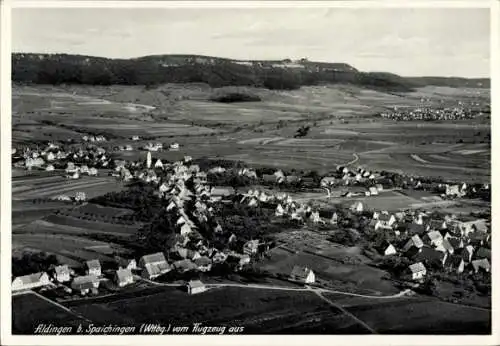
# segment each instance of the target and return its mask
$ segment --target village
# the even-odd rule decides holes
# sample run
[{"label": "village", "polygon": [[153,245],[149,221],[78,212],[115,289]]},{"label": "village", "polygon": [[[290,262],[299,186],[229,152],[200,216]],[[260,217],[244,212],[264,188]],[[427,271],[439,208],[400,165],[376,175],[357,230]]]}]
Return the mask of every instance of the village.
[{"label": "village", "polygon": [[400,109],[397,107],[393,107],[392,111],[380,113],[380,117],[398,121],[449,121],[456,120],[473,119],[479,116],[485,115],[489,113],[489,109],[479,110],[480,103],[471,104],[467,109],[460,101],[459,106],[442,108],[430,107],[423,106],[415,109],[408,110],[404,109]]},{"label": "village", "polygon": [[[336,243],[353,243],[375,253],[376,263],[392,274],[392,279],[416,290],[427,285],[428,279],[438,273],[446,273],[459,276],[470,275],[481,281],[487,281],[491,268],[491,240],[490,219],[410,209],[391,212],[367,207],[358,198],[375,198],[391,190],[426,190],[445,199],[473,198],[489,195],[490,185],[429,181],[423,178],[401,176],[386,172],[374,172],[361,167],[356,169],[340,166],[328,176],[290,174],[282,170],[223,167],[215,164],[203,171],[189,155],[180,161],[164,162],[152,154],[162,148],[161,143],[145,145],[145,159],[137,161],[113,160],[113,153],[95,143],[105,143],[106,138],[85,136],[80,149],[66,147],[62,144],[49,143],[44,147],[13,149],[13,166],[29,170],[42,170],[64,175],[68,179],[79,179],[81,175],[96,176],[106,173],[125,183],[139,182],[153,189],[153,194],[172,223],[173,240],[161,250],[137,257],[123,258],[116,256],[114,267],[104,269],[98,259],[86,261],[82,268],[73,268],[63,263],[51,266],[47,272],[39,272],[13,278],[12,291],[20,291],[34,289],[49,295],[57,291],[58,300],[78,296],[113,294],[127,286],[139,281],[153,285],[163,282],[168,275],[194,273],[183,285],[190,294],[200,293],[208,289],[196,273],[209,273],[224,265],[225,270],[236,272],[249,268],[277,244],[271,234],[251,229],[237,235],[222,226],[225,220],[220,212],[224,205],[252,210],[266,210],[270,221],[285,223],[296,229],[326,229],[331,231]],[[296,265],[285,280],[303,285],[319,285],[318,274],[306,266]],[[83,204],[88,203],[84,190],[72,196],[60,195],[54,199]],[[340,199],[347,202],[328,209],[322,209],[314,203],[316,199]],[[298,193],[318,192],[312,198],[296,198]],[[169,146],[172,151],[179,148],[175,142]],[[353,232],[357,235],[354,241],[350,237]],[[172,280],[179,283],[178,277],[174,275]]]}]

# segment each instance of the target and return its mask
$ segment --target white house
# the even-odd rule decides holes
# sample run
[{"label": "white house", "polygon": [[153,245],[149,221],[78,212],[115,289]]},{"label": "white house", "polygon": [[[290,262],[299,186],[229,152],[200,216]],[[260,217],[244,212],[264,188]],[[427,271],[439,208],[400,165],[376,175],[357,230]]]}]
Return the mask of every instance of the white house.
[{"label": "white house", "polygon": [[75,277],[72,283],[71,284],[71,288],[80,292],[81,295],[85,295],[91,291],[95,292],[98,288],[100,284],[99,278],[93,275],[87,275],[85,276],[81,276]]},{"label": "white house", "polygon": [[69,265],[59,265],[61,266],[56,266],[54,269],[54,279],[59,282],[66,282],[71,280],[70,274],[70,270],[68,266]]},{"label": "white house", "polygon": [[48,285],[50,284],[49,276],[44,272],[39,272],[37,273],[31,274],[23,276],[17,277],[12,281],[12,291],[22,290],[27,289],[31,289]]},{"label": "white house", "polygon": [[411,278],[414,280],[420,280],[424,278],[427,272],[425,267],[422,262],[418,262],[410,265],[409,268],[411,274]]},{"label": "white house", "polygon": [[86,271],[87,275],[93,275],[97,277],[99,277],[101,274],[101,266],[99,260],[95,259],[97,260],[90,260],[85,262]]},{"label": "white house", "polygon": [[119,287],[123,287],[127,285],[131,284],[135,281],[134,280],[131,269],[119,268],[115,273],[115,281]]},{"label": "white house", "polygon": [[206,291],[206,286],[199,280],[192,280],[187,283],[187,288],[188,294],[197,294]]},{"label": "white house", "polygon": [[139,261],[139,267],[143,268],[142,276],[148,279],[152,279],[170,271],[171,267],[166,260],[164,254],[160,252],[152,254],[143,256]]},{"label": "white house", "polygon": [[290,279],[294,281],[298,281],[305,284],[314,283],[315,281],[315,276],[314,272],[310,269],[306,267],[296,266],[295,265],[290,275]]},{"label": "white house", "polygon": [[397,254],[397,251],[395,247],[391,244],[390,244],[385,248],[384,253],[384,255],[387,256],[393,255]]}]

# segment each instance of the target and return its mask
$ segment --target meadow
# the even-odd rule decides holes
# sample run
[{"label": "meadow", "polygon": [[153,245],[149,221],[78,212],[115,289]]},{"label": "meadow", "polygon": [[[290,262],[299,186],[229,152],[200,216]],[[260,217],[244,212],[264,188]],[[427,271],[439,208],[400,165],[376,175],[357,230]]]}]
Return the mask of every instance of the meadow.
[{"label": "meadow", "polygon": [[272,333],[286,333],[292,330],[296,333],[303,334],[329,333],[340,334],[357,334],[366,333],[365,329],[350,317],[344,314],[341,310],[331,307],[310,292],[295,292],[264,290],[248,288],[234,288],[230,287],[210,290],[201,294],[186,297],[186,293],[174,288],[168,288],[150,295],[124,299],[110,297],[108,301],[89,304],[71,304],[71,309],[98,323],[109,323],[138,325],[142,323],[159,323],[166,324],[171,323],[177,326],[192,326],[194,320],[207,325],[238,326],[244,327],[243,334]]}]

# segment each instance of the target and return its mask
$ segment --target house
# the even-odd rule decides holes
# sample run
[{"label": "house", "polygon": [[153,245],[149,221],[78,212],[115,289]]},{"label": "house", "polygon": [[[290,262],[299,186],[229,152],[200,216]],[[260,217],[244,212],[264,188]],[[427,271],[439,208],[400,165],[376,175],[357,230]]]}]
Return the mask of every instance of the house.
[{"label": "house", "polygon": [[378,218],[378,220],[382,222],[385,226],[392,227],[397,220],[396,219],[394,215],[392,214],[381,213]]},{"label": "house", "polygon": [[238,263],[239,268],[240,268],[250,263],[251,259],[249,255],[245,254],[241,255],[238,255],[239,258]]},{"label": "house", "polygon": [[461,255],[451,255],[446,258],[446,260],[444,264],[445,269],[449,271],[454,271],[459,274],[463,272],[465,268],[465,262]]},{"label": "house", "polygon": [[439,246],[443,241],[443,237],[439,231],[431,231],[427,233],[422,237],[423,242],[428,245]]},{"label": "house", "polygon": [[70,273],[71,275],[71,272],[68,266],[69,265],[59,265],[54,268],[54,279],[59,282],[63,283],[71,280]]},{"label": "house", "polygon": [[288,184],[298,184],[301,180],[302,179],[298,176],[294,175],[288,175],[287,177],[286,175],[285,182]]},{"label": "house", "polygon": [[446,185],[446,187],[445,194],[448,196],[454,196],[456,197],[461,196],[461,193],[458,185]]},{"label": "house", "polygon": [[383,191],[384,190],[382,184],[376,184],[375,186],[379,192]]},{"label": "house", "polygon": [[197,294],[206,291],[206,286],[199,280],[192,280],[187,283],[187,290],[188,294]]},{"label": "house", "polygon": [[327,187],[335,184],[336,180],[336,178],[334,177],[323,177],[320,182],[320,185],[323,187]]},{"label": "house", "polygon": [[120,268],[129,269],[134,270],[138,268],[137,265],[137,263],[135,259],[127,259],[117,256],[115,256],[115,260],[119,267]]},{"label": "house", "polygon": [[324,223],[320,216],[318,211],[314,211],[313,213],[312,211],[309,218],[311,222],[316,223],[320,223],[320,222]]},{"label": "house", "polygon": [[48,171],[54,171],[55,169],[53,165],[51,164],[50,164],[46,166],[45,170]]},{"label": "house", "polygon": [[44,272],[40,272],[36,273],[23,276],[16,277],[12,282],[12,291],[31,289],[48,285],[50,284],[50,280],[48,274]]},{"label": "house", "polygon": [[183,236],[185,236],[191,233],[192,232],[192,228],[186,223],[185,223],[181,226],[180,230],[180,234]]},{"label": "house", "polygon": [[97,260],[92,260],[86,261],[85,266],[87,275],[93,275],[97,277],[101,276],[101,266],[99,260],[95,259]]},{"label": "house", "polygon": [[156,159],[158,160],[156,161],[154,166],[155,168],[159,168],[163,169],[163,164],[161,160],[160,159]]},{"label": "house", "polygon": [[447,223],[443,220],[429,220],[426,226],[426,230],[428,231],[435,230],[437,231],[447,229]]},{"label": "house", "polygon": [[378,189],[374,186],[371,187],[370,186],[368,190],[371,196],[378,195]]},{"label": "house", "polygon": [[317,185],[317,184],[314,179],[315,178],[309,177],[302,177],[301,180],[301,185],[305,187],[311,187],[309,188],[316,187]]},{"label": "house", "polygon": [[261,177],[261,181],[265,183],[268,183],[273,184],[277,182],[277,177],[273,174],[263,174]]},{"label": "house", "polygon": [[100,284],[99,278],[93,275],[88,275],[86,276],[81,276],[75,277],[72,283],[71,282],[71,287],[72,289],[77,291],[82,295],[88,294],[91,291],[97,294],[97,290]]},{"label": "house", "polygon": [[489,238],[489,234],[480,232],[474,231],[468,234],[468,243],[475,246],[481,246],[485,244],[488,240]]},{"label": "house", "polygon": [[409,266],[409,270],[411,275],[412,280],[420,280],[424,278],[427,272],[427,271],[423,263],[419,262],[412,264]]},{"label": "house", "polygon": [[466,263],[470,263],[472,261],[472,257],[474,253],[474,248],[472,245],[468,245],[462,248],[456,249],[455,254],[459,255],[463,258]]},{"label": "house", "polygon": [[115,281],[118,286],[121,287],[131,284],[135,281],[134,280],[131,269],[127,269],[119,268],[115,273]]},{"label": "house", "polygon": [[243,246],[243,253],[248,255],[252,255],[256,254],[258,250],[259,241],[258,239],[256,240],[251,240],[246,242]]},{"label": "house", "polygon": [[334,212],[331,217],[329,221],[331,223],[329,224],[336,225],[338,222],[338,214],[335,212]]},{"label": "house", "polygon": [[203,272],[210,271],[212,267],[212,261],[206,256],[202,256],[198,258],[197,258],[194,260],[194,264],[197,266],[198,270]]},{"label": "house", "polygon": [[442,243],[438,245],[435,246],[436,250],[450,254],[453,254],[454,252],[454,248],[447,238],[446,238],[444,239],[443,239]]},{"label": "house", "polygon": [[407,252],[410,248],[414,247],[418,249],[422,248],[424,244],[420,237],[417,235],[413,235],[404,246],[402,250],[404,251],[402,252]]},{"label": "house", "polygon": [[297,281],[298,281],[305,284],[314,283],[315,281],[315,276],[314,272],[310,269],[306,267],[296,266],[295,265],[290,275],[290,280]]},{"label": "house", "polygon": [[359,202],[356,202],[350,206],[350,210],[353,212],[355,212],[359,213],[363,212],[363,206],[362,202],[358,201]]},{"label": "house", "polygon": [[462,248],[464,247],[464,243],[462,239],[457,237],[448,237],[446,238],[453,248],[456,249]]},{"label": "house", "polygon": [[142,272],[142,276],[148,279],[152,279],[157,277],[170,271],[171,267],[166,260],[164,254],[161,252],[143,256],[139,261],[139,267],[143,268]]},{"label": "house", "polygon": [[447,257],[447,253],[442,252],[427,246],[423,246],[418,253],[414,256],[414,260],[417,261],[422,262],[428,265],[434,265],[443,266]]},{"label": "house", "polygon": [[220,197],[220,198],[224,197],[228,197],[235,194],[235,191],[233,187],[224,187],[216,186],[218,187],[213,186],[210,192],[210,194],[214,197]]},{"label": "house", "polygon": [[483,258],[485,259],[481,259],[473,260],[471,263],[472,267],[474,271],[474,273],[478,273],[480,271],[490,272],[491,268],[490,263],[488,260],[489,259]]},{"label": "house", "polygon": [[389,243],[385,248],[383,254],[384,252],[384,256],[388,256],[397,254],[397,250],[396,249],[393,245]]},{"label": "house", "polygon": [[281,204],[278,204],[275,211],[275,216],[280,217],[278,216],[283,216],[285,211],[282,206]]},{"label": "house", "polygon": [[417,235],[421,236],[425,234],[425,229],[423,225],[422,224],[412,223],[408,225],[407,231],[409,235]]},{"label": "house", "polygon": [[180,260],[173,263],[172,265],[175,270],[181,273],[183,273],[189,271],[198,269],[198,268],[195,263],[188,259],[183,259],[185,260]]},{"label": "house", "polygon": [[491,260],[491,250],[484,247],[480,247],[473,255],[474,259],[481,259],[485,258],[489,260]]}]

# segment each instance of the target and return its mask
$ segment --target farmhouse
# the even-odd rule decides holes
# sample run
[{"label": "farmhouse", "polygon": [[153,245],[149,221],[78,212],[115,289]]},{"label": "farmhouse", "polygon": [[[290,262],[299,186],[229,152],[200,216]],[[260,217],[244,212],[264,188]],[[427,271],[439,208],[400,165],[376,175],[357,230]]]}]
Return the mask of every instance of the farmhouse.
[{"label": "farmhouse", "polygon": [[96,276],[92,275],[89,275],[85,276],[81,276],[75,277],[72,283],[71,282],[71,287],[72,289],[77,291],[82,295],[88,294],[91,290],[92,291],[97,294],[97,290],[100,284],[99,280]]},{"label": "farmhouse", "polygon": [[99,277],[101,274],[101,266],[99,260],[88,260],[90,261],[86,261],[85,266],[87,275],[93,275],[97,277]]},{"label": "farmhouse", "polygon": [[206,286],[199,280],[192,280],[187,283],[187,288],[188,294],[197,294],[206,291]]},{"label": "farmhouse", "polygon": [[290,275],[290,279],[294,281],[298,281],[305,284],[314,283],[315,281],[315,276],[314,272],[310,269],[306,267],[296,266],[295,265]]},{"label": "farmhouse", "polygon": [[426,268],[425,267],[422,262],[418,262],[413,264],[412,263],[409,267],[409,269],[411,276],[411,278],[414,280],[420,280],[424,278],[427,272]]},{"label": "farmhouse", "polygon": [[48,274],[44,272],[40,272],[36,273],[23,276],[17,277],[12,281],[12,291],[31,289],[48,285],[50,284],[50,282]]},{"label": "farmhouse", "polygon": [[131,269],[127,269],[119,268],[115,273],[115,281],[116,283],[119,287],[123,287],[132,283],[133,283],[134,280]]},{"label": "farmhouse", "polygon": [[167,262],[163,253],[161,252],[143,256],[139,261],[139,266],[144,269],[142,271],[142,276],[148,279],[152,279],[157,277],[170,271],[171,270],[170,266]]},{"label": "farmhouse", "polygon": [[55,169],[53,165],[51,164],[50,164],[46,166],[45,170],[48,171],[54,171]]},{"label": "farmhouse", "polygon": [[369,189],[368,190],[371,196],[378,195],[378,190],[377,188],[373,186],[374,187],[369,187]]},{"label": "farmhouse", "polygon": [[70,270],[68,266],[69,265],[59,265],[54,268],[54,279],[59,282],[66,282],[71,280],[70,274]]}]

